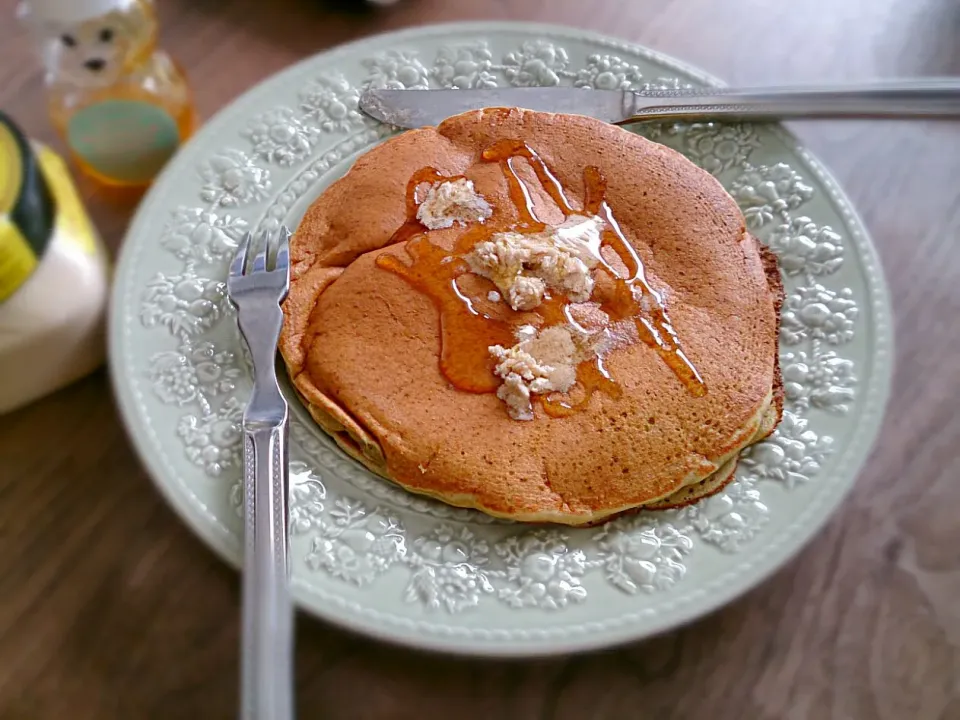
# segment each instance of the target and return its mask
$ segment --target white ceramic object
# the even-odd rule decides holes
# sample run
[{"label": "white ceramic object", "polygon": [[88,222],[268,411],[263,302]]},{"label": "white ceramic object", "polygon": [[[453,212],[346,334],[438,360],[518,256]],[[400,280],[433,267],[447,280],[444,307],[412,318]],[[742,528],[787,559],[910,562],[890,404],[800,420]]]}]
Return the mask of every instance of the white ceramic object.
[{"label": "white ceramic object", "polygon": [[[480,655],[532,655],[581,650],[641,638],[705,614],[753,587],[794,555],[825,522],[851,487],[878,431],[891,374],[891,315],[880,265],[861,222],[829,175],[790,135],[777,127],[695,125],[644,128],[643,134],[680,150],[718,177],[738,200],[753,231],[780,255],[788,294],[783,313],[782,358],[788,408],[777,434],[748,453],[733,483],[721,494],[686,509],[624,518],[595,529],[530,528],[416,497],[370,474],[342,453],[310,420],[292,394],[292,559],[295,596],[302,608],[330,621],[382,638],[427,648]],[[113,377],[124,419],[146,466],[169,502],[204,541],[235,566],[240,561],[240,414],[252,382],[223,286],[227,262],[243,230],[295,225],[308,205],[356,156],[395,131],[363,116],[356,108],[361,86],[446,87],[554,84],[607,88],[717,83],[713,78],[643,48],[578,30],[530,24],[471,23],[418,28],[370,38],[309,58],[255,87],[208,122],[162,173],[132,221],[119,263],[111,308],[110,352]]]}]

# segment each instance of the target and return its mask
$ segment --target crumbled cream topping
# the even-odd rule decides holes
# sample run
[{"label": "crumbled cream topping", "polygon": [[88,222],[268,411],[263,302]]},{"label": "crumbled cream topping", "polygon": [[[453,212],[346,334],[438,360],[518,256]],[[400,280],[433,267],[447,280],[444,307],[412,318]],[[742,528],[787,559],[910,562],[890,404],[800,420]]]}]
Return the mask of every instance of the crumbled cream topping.
[{"label": "crumbled cream topping", "polygon": [[507,349],[499,345],[489,347],[490,352],[498,362],[494,371],[503,381],[496,395],[506,404],[509,416],[516,420],[533,420],[531,395],[553,392],[566,392],[576,383],[576,369],[578,350],[571,329],[564,325],[548,327],[539,333],[533,326],[522,326],[517,333],[517,344]]},{"label": "crumbled cream topping", "polygon": [[516,329],[515,334],[519,342],[531,341],[537,337],[539,331],[532,325],[523,325]]},{"label": "crumbled cream topping", "polygon": [[506,404],[509,416],[515,420],[533,420],[532,400],[534,395],[569,391],[577,381],[577,365],[592,357],[605,355],[617,349],[638,342],[637,325],[631,320],[622,320],[589,330],[576,323],[556,325],[540,330],[530,325],[520,326],[516,332],[517,343],[508,349],[498,345],[487,348],[497,362],[494,373],[503,380],[496,396]]},{"label": "crumbled cream topping", "polygon": [[485,198],[476,192],[472,180],[461,178],[456,180],[439,182],[431,185],[417,211],[417,219],[427,228],[433,230],[452,227],[456,223],[463,225],[472,222],[484,221],[492,215],[492,208]]},{"label": "crumbled cream topping", "polygon": [[546,283],[541,278],[522,275],[518,275],[508,286],[504,288],[509,305],[515,310],[525,311],[534,309],[542,302],[546,289]]},{"label": "crumbled cream topping", "polygon": [[561,225],[542,232],[525,234],[512,231],[496,233],[488,240],[477,244],[465,258],[473,272],[492,281],[512,308],[519,311],[533,310],[541,303],[548,288],[562,291],[572,302],[583,302],[589,299],[593,289],[593,280],[589,272],[599,263],[600,230],[601,218],[572,215]]},{"label": "crumbled cream topping", "polygon": [[[560,225],[538,233],[498,232],[486,241],[477,244],[465,258],[472,272],[491,280],[496,286],[500,295],[515,311],[530,311],[540,305],[549,289],[562,291],[572,303],[586,303],[590,299],[594,284],[590,271],[600,263],[601,218],[573,215]],[[548,327],[540,331],[528,324],[517,329],[517,343],[511,347],[492,346],[488,349],[497,362],[495,373],[503,381],[496,394],[506,405],[509,416],[516,420],[533,420],[532,396],[554,392],[568,392],[576,382],[577,365],[594,353],[594,346],[609,335],[609,328],[588,331],[575,322]]]}]

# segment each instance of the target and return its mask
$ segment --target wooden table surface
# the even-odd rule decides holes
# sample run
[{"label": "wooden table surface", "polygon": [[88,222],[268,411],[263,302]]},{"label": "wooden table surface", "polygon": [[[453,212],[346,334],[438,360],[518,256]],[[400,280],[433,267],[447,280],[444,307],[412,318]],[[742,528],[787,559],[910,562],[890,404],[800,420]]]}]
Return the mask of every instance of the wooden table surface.
[{"label": "wooden table surface", "polygon": [[[850,123],[797,124],[796,131],[837,175],[876,238],[893,295],[897,352],[893,395],[880,440],[852,495],[822,533],[789,565],[739,601],[685,628],[645,642],[594,654],[538,661],[500,662],[452,659],[379,644],[301,614],[298,626],[297,687],[300,718],[592,719],[597,718],[827,719],[960,720],[960,416],[955,407],[960,390],[960,124]],[[239,577],[201,544],[166,506],[147,477],[119,421],[103,371],[0,421],[0,719],[225,718],[236,716]],[[615,34],[685,59],[731,82],[750,83],[960,74],[960,4],[955,0],[590,0],[402,0],[394,7],[370,13],[303,0],[258,1],[159,0],[163,42],[188,69],[205,119],[253,84],[306,55],[361,36],[409,25],[463,19],[517,19],[553,21]],[[12,1],[0,0],[0,104],[39,140],[54,140],[44,111],[40,71],[24,33],[11,21]],[[82,189],[104,237],[116,248],[130,216],[84,184]]]}]

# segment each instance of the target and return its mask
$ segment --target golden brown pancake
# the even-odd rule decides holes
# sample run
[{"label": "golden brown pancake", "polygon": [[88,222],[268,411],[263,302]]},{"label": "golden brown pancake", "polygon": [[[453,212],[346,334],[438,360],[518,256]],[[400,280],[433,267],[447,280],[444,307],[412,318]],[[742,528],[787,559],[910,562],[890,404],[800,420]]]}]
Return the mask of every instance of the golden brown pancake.
[{"label": "golden brown pancake", "polygon": [[[625,130],[588,117],[506,109],[467,112],[433,127],[403,133],[367,152],[311,205],[290,242],[293,266],[280,349],[295,387],[315,420],[345,451],[376,473],[414,492],[511,520],[587,525],[647,504],[676,505],[717,490],[730,480],[740,449],[773,431],[782,408],[777,339],[782,292],[776,262],[746,230],[740,209],[716,179],[678,153]],[[442,337],[438,307],[429,296],[377,262],[383,254],[410,263],[410,251],[394,234],[408,222],[407,183],[427,166],[448,177],[465,176],[494,209],[489,222],[505,228],[523,219],[501,164],[484,160],[481,153],[500,141],[521,140],[541,157],[574,207],[585,206],[585,168],[598,168],[606,182],[605,198],[627,243],[641,260],[650,286],[660,293],[683,352],[707,392],[698,396],[654,347],[642,341],[614,350],[604,360],[618,393],[594,392],[580,411],[553,418],[535,403],[533,421],[514,420],[493,392],[468,392],[453,386],[439,366]],[[514,167],[528,192],[535,216],[555,226],[565,217],[525,160]],[[432,245],[452,254],[464,227],[420,231]]]}]

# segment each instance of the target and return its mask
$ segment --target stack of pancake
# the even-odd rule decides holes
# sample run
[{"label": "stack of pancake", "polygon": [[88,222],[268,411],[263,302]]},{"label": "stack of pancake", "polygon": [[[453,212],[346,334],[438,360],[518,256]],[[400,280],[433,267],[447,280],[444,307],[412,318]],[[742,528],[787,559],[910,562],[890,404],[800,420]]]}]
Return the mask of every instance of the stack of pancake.
[{"label": "stack of pancake", "polygon": [[[782,391],[778,360],[779,314],[783,291],[775,258],[746,229],[740,209],[716,179],[676,152],[620,128],[589,117],[500,108],[464,113],[432,127],[403,133],[370,150],[313,202],[291,240],[292,272],[280,349],[291,379],[312,417],[348,453],[374,472],[414,492],[516,521],[588,525],[637,508],[667,508],[688,504],[717,491],[732,479],[740,450],[770,434],[782,418]],[[436,298],[390,267],[410,266],[425,246],[448,256],[444,269],[459,261],[464,238],[484,227],[523,231],[532,217],[553,228],[566,218],[552,180],[577,214],[592,204],[585,169],[603,177],[603,202],[623,239],[642,264],[648,294],[634,293],[640,308],[658,297],[702,391],[694,393],[657,347],[642,341],[622,343],[595,363],[616,386],[616,392],[579,393],[577,410],[560,416],[534,401],[531,419],[517,420],[491,387],[459,387],[441,361],[447,321]],[[492,210],[471,223],[469,217],[433,230],[417,222],[416,211],[430,182],[410,179],[432,177],[465,179]],[[452,281],[475,316],[491,315],[527,328],[538,309],[525,313],[487,307],[498,297],[492,282],[468,272]],[[508,163],[489,161],[489,149],[516,141],[533,150],[548,170],[548,183],[525,158]],[[605,266],[624,268],[615,258],[592,269],[600,289]],[[530,211],[520,206],[510,172],[522,187]]]}]

